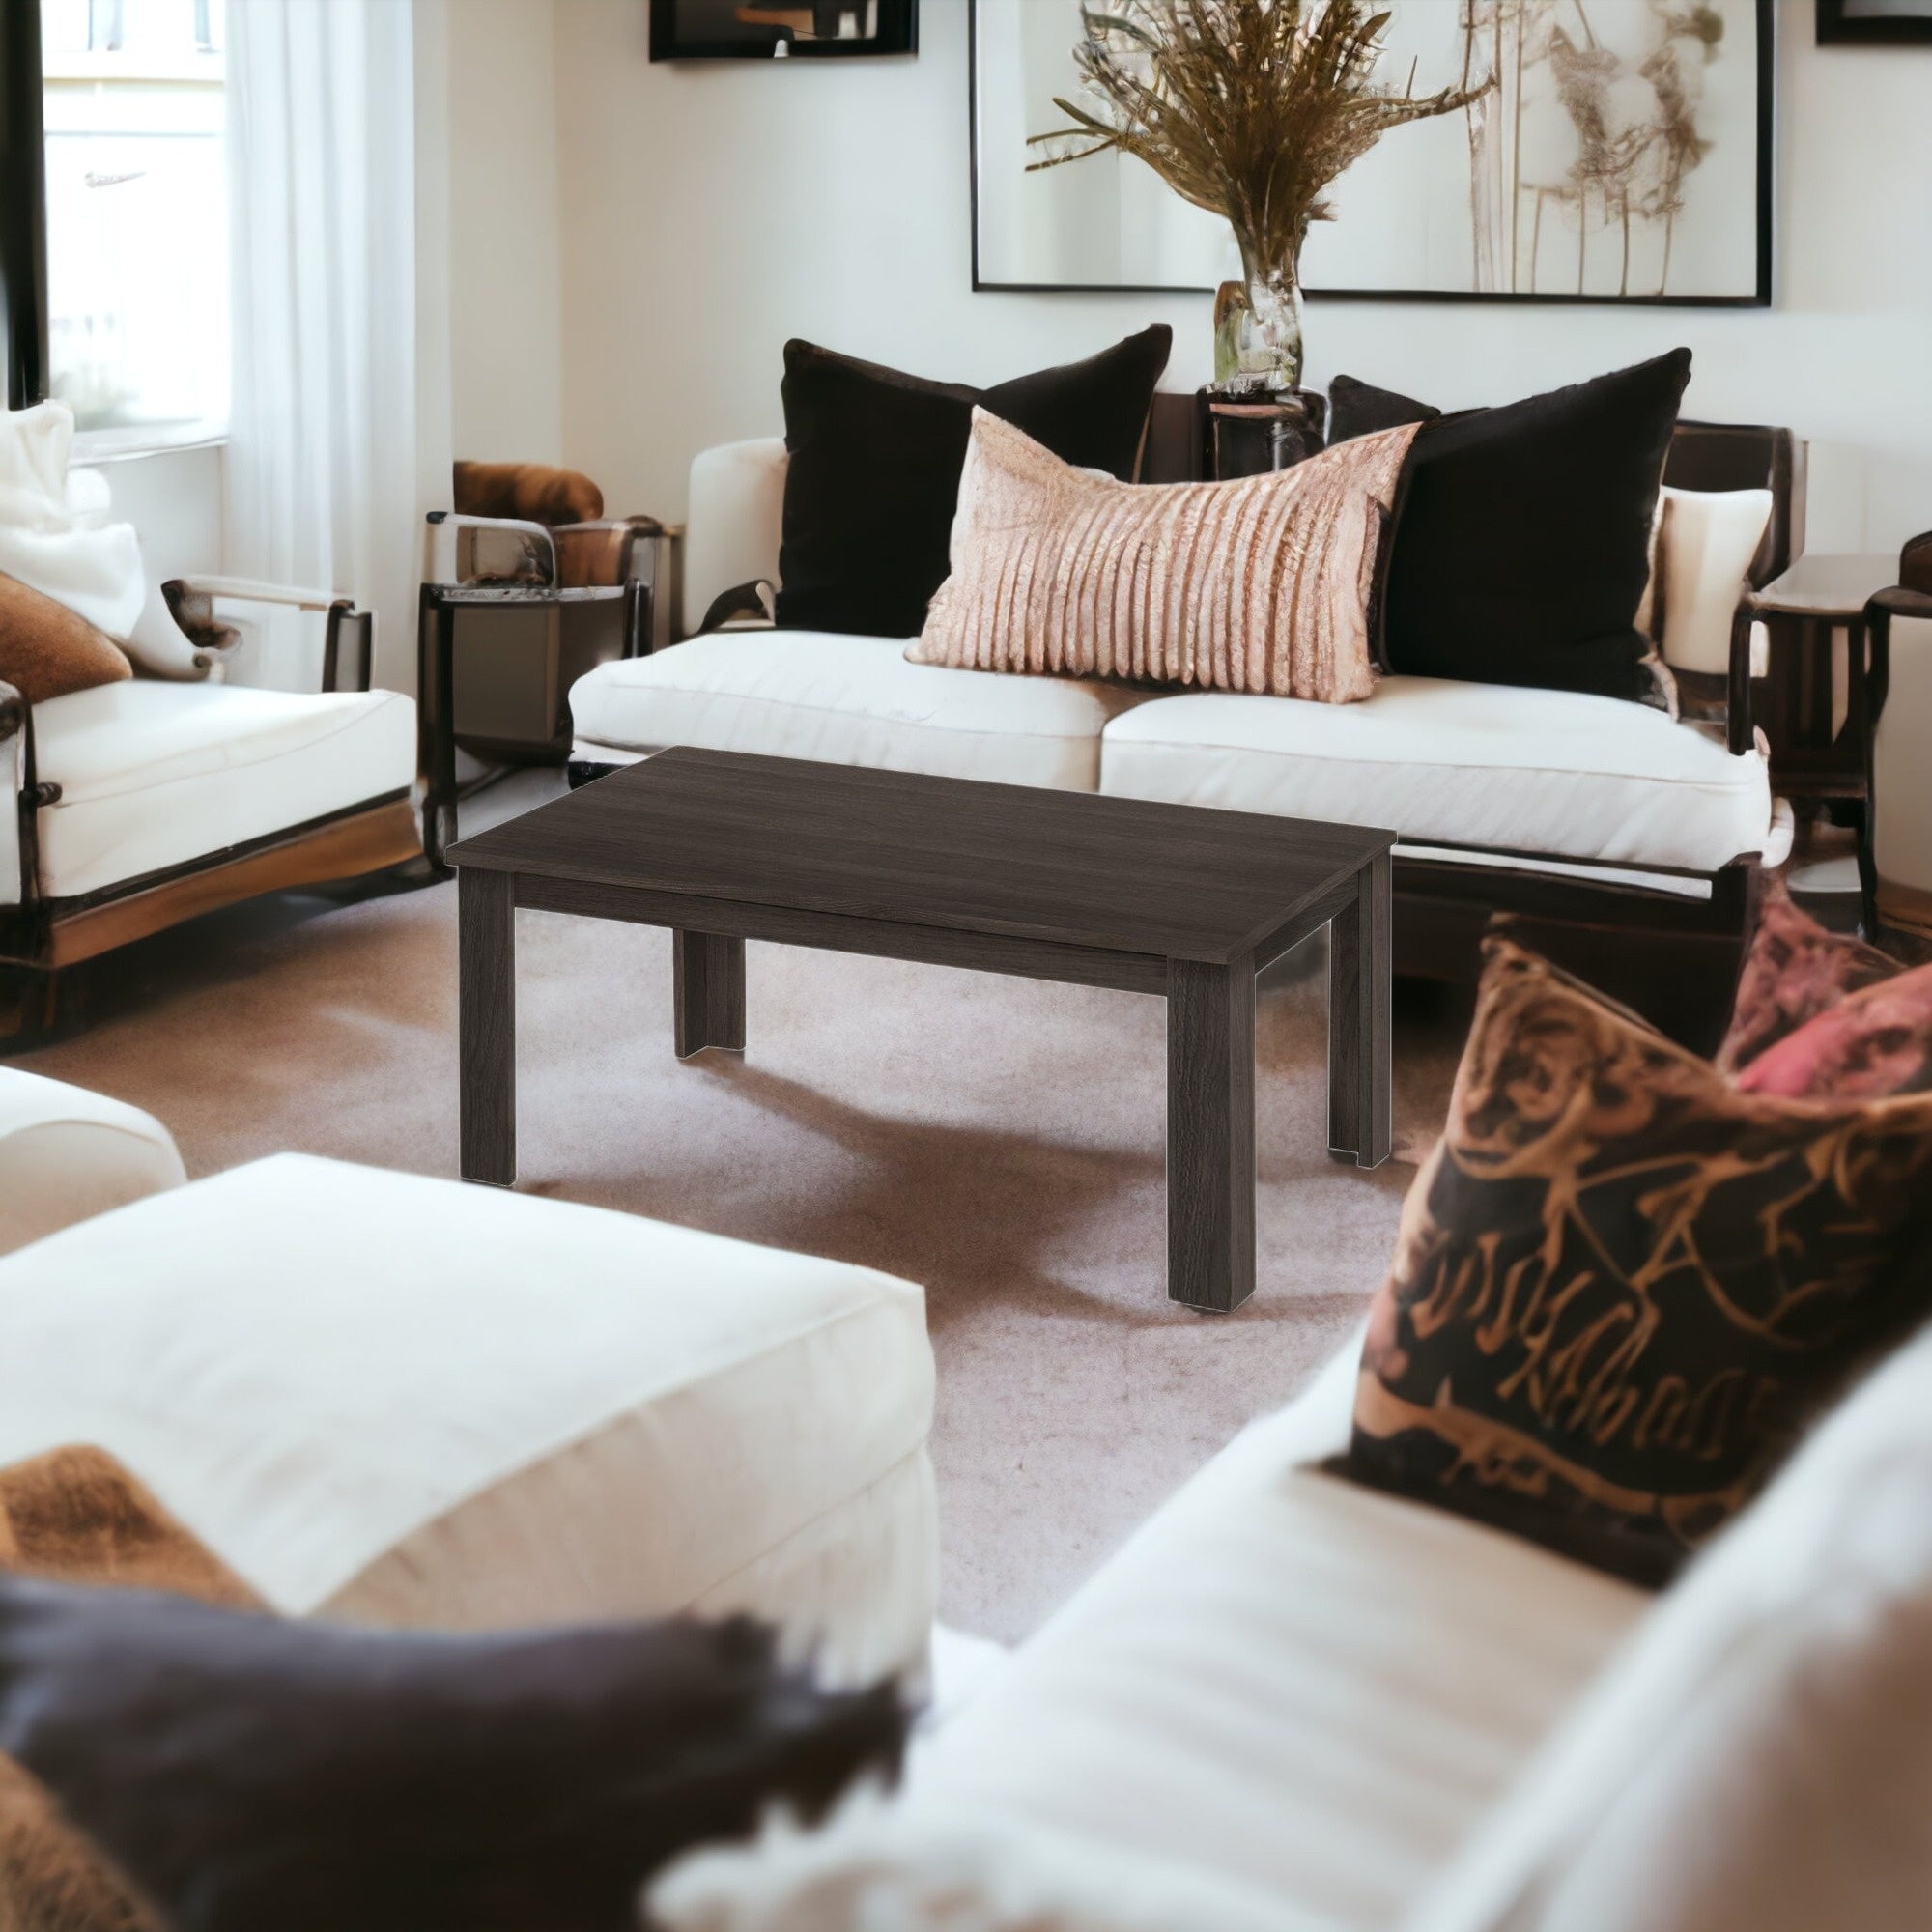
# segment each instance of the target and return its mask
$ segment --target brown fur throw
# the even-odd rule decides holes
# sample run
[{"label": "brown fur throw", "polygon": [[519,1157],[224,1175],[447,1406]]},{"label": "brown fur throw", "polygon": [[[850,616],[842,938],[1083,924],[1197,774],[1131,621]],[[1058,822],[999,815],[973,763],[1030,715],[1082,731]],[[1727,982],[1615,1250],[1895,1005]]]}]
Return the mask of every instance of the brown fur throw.
[{"label": "brown fur throw", "polygon": [[29,704],[131,677],[131,666],[126,654],[105,635],[71,609],[13,577],[0,573],[0,679],[15,687]]},{"label": "brown fur throw", "polygon": [[[94,1447],[68,1447],[0,1469],[0,1568],[51,1579],[165,1590],[239,1608],[259,1605],[253,1593],[181,1525],[116,1460]],[[79,1834],[61,1818],[42,1786],[10,1760],[0,1756],[0,1932],[156,1932],[156,1922]]]},{"label": "brown fur throw", "polygon": [[599,487],[582,472],[532,463],[482,463],[459,461],[453,465],[453,508],[460,515],[516,519],[539,523],[550,527],[598,520],[603,516],[604,500]]}]

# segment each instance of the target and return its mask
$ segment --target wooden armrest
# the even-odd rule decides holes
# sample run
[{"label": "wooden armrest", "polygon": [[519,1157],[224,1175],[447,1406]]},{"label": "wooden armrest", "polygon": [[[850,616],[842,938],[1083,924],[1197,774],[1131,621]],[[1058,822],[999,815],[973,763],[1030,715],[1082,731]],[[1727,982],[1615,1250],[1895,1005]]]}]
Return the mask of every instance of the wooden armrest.
[{"label": "wooden armrest", "polygon": [[304,588],[233,577],[200,577],[171,580],[162,585],[163,594],[179,617],[179,604],[191,599],[263,603],[321,611],[337,607],[354,608],[354,599],[340,592]]},{"label": "wooden armrest", "polygon": [[1879,592],[1870,599],[1867,608],[1868,612],[1884,611],[1887,615],[1932,619],[1932,592],[1899,585]]},{"label": "wooden armrest", "polygon": [[1926,532],[1908,541],[1902,548],[1900,559],[1899,582],[1902,587],[1918,592],[1932,592],[1932,532]]},{"label": "wooden armrest", "polygon": [[333,689],[340,639],[347,626],[359,623],[362,638],[361,689],[367,689],[373,641],[373,617],[357,611],[354,600],[346,595],[227,576],[170,580],[161,585],[162,595],[178,625],[195,648],[195,663],[204,671],[234,655],[243,639],[241,631],[215,618],[216,601],[254,603],[326,613],[327,620],[324,652],[324,689]]}]

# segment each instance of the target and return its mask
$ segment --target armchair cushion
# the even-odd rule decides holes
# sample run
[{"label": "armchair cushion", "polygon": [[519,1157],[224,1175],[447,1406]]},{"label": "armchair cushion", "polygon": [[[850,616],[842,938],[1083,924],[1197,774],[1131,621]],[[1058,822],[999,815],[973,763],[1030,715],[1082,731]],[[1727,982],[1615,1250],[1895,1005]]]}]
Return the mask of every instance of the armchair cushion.
[{"label": "armchair cushion", "polygon": [[0,574],[0,680],[12,685],[29,704],[130,678],[132,670],[127,656],[108,637],[77,612],[13,577]]},{"label": "armchair cushion", "polygon": [[60,797],[38,813],[42,887],[47,897],[65,898],[115,886],[409,789],[415,774],[414,706],[398,693],[296,694],[214,684],[132,680],[50,699],[34,712],[39,779],[60,785]]}]

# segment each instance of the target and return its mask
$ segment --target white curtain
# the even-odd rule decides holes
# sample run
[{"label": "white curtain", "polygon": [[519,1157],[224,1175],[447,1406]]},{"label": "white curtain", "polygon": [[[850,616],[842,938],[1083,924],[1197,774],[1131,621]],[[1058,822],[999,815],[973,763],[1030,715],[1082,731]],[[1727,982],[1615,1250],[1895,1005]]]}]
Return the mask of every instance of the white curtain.
[{"label": "white curtain", "polygon": [[227,497],[226,568],[234,574],[338,590],[377,613],[377,682],[412,690],[422,514],[448,501],[447,303],[435,272],[417,273],[446,253],[446,237],[419,232],[441,217],[433,156],[424,213],[418,214],[416,6],[410,0],[229,0],[227,18],[234,362]]}]

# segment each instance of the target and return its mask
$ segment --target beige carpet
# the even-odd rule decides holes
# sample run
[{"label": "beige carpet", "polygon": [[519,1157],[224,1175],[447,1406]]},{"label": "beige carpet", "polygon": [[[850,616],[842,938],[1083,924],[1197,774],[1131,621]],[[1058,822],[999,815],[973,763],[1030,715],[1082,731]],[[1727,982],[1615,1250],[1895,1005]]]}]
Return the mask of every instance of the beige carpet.
[{"label": "beige carpet", "polygon": [[[1265,980],[1260,1017],[1260,1289],[1235,1317],[1204,1319],[1166,1302],[1163,1284],[1163,1007],[1154,999],[756,945],[749,950],[749,1053],[680,1064],[671,1056],[668,941],[664,933],[525,913],[519,918],[522,1186],[874,1265],[925,1284],[941,1375],[936,1451],[946,1548],[943,1615],[963,1630],[1011,1639],[1029,1631],[1161,1499],[1250,1418],[1293,1395],[1355,1320],[1384,1266],[1410,1166],[1362,1174],[1326,1158],[1322,941],[1278,963]],[[146,1106],[172,1127],[195,1175],[285,1148],[444,1175],[455,1173],[455,888],[446,886],[339,907],[294,898],[235,909],[120,955],[88,1031],[18,1063]],[[1396,1116],[1399,1139],[1426,1139],[1441,1119],[1465,1013],[1459,1000],[1404,987],[1397,1007]]]}]

